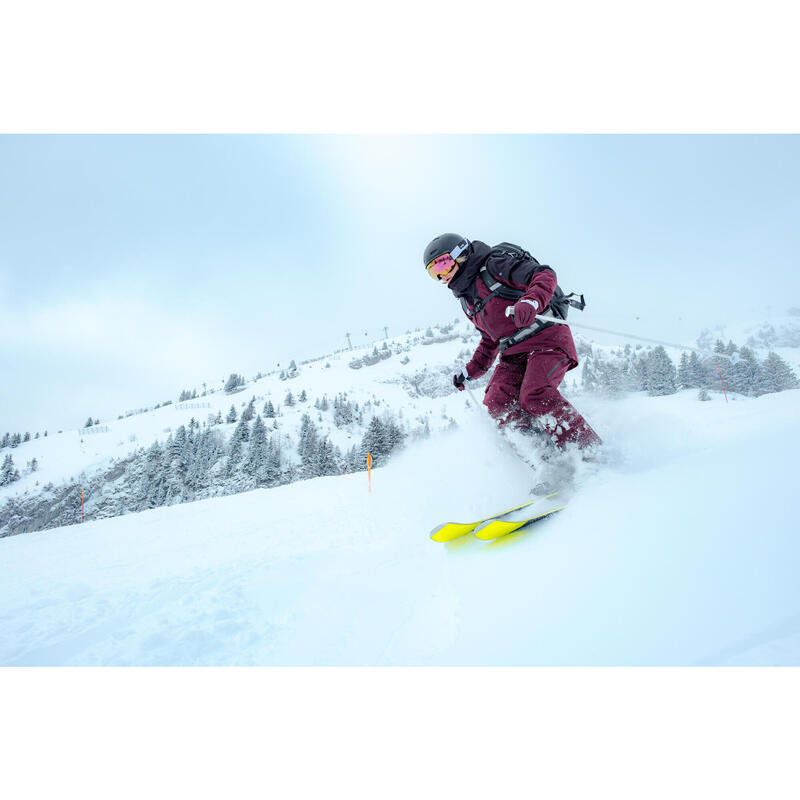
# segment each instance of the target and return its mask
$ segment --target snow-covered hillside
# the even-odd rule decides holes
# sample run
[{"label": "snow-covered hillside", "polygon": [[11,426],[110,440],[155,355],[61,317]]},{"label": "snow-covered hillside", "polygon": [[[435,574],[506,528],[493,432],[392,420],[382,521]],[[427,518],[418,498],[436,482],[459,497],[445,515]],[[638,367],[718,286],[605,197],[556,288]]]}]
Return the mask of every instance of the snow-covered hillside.
[{"label": "snow-covered hillside", "polygon": [[[346,391],[358,402],[401,413],[410,431],[427,422],[433,435],[409,441],[405,449],[373,473],[371,494],[365,472],[327,477],[98,520],[87,502],[87,523],[0,539],[0,664],[800,664],[800,544],[793,512],[796,454],[800,445],[800,389],[752,398],[698,402],[695,390],[656,398],[637,393],[614,399],[578,391],[580,372],[568,373],[566,390],[609,444],[610,463],[581,468],[566,511],[494,544],[469,537],[444,546],[428,539],[429,530],[439,521],[476,518],[525,500],[534,480],[467,396],[448,387],[446,373],[475,342],[458,326],[456,338],[414,336],[390,342],[394,355],[354,370],[349,361],[366,353],[345,353],[301,366],[299,377],[285,381],[271,374],[232,397],[219,391],[196,401],[210,404],[204,409],[170,406],[106,424],[109,432],[80,437],[76,431],[23,444],[42,470],[3,490],[5,496],[107,465],[135,445],[145,445],[178,426],[256,398],[282,403],[287,390],[308,395],[306,407],[283,408],[282,428],[290,437],[316,398]],[[345,450],[361,432],[338,428],[321,412],[323,429]]]}]

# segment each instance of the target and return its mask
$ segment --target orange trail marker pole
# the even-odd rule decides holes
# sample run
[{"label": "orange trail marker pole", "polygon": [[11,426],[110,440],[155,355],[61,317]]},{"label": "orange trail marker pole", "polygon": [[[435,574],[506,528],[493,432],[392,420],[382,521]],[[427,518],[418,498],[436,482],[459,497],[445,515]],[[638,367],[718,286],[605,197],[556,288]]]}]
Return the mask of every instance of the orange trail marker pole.
[{"label": "orange trail marker pole", "polygon": [[368,479],[369,492],[371,493],[371,474],[372,458],[370,452],[367,455]]},{"label": "orange trail marker pole", "polygon": [[726,403],[728,402],[727,399],[727,394],[725,388],[724,381],[721,370],[721,367],[718,363],[718,369],[720,376],[721,381],[722,383],[723,391]]}]

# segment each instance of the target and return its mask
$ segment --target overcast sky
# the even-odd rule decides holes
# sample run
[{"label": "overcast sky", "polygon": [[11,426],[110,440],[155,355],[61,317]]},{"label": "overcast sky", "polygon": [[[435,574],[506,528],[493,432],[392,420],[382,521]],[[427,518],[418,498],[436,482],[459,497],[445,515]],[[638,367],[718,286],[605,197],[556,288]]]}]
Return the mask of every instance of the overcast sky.
[{"label": "overcast sky", "polygon": [[90,416],[107,418],[177,396],[181,389],[217,385],[233,371],[247,375],[346,346],[347,331],[356,345],[418,327],[455,318],[462,312],[448,291],[426,276],[420,257],[432,236],[451,230],[485,242],[514,241],[556,269],[562,288],[586,293],[589,308],[575,320],[671,341],[692,342],[703,326],[754,320],[800,302],[800,139],[796,136],[115,136],[1,136],[0,154],[0,433],[78,427]]}]

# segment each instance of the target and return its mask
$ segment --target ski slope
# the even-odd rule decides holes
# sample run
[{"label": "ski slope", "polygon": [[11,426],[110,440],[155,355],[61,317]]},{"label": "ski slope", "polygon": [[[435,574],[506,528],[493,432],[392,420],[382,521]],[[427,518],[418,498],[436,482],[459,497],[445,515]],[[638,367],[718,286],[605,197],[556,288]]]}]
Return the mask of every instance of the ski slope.
[{"label": "ski slope", "polygon": [[609,665],[800,664],[800,539],[795,515],[796,455],[800,446],[800,390],[744,400],[697,403],[694,391],[655,399],[636,395],[620,400],[581,397],[580,406],[611,444],[611,463],[578,471],[577,490],[565,512],[492,544],[469,537],[445,546],[428,540],[435,523],[479,517],[525,500],[533,481],[492,428],[457,394],[446,400],[463,408],[460,427],[412,444],[373,476],[370,494],[365,473],[320,479],[0,539],[0,665]]}]

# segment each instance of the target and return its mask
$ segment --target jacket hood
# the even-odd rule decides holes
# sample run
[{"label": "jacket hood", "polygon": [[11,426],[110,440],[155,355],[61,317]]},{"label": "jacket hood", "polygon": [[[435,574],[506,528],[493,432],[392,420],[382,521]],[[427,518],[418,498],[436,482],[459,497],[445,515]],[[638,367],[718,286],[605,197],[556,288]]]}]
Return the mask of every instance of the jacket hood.
[{"label": "jacket hood", "polygon": [[473,240],[471,249],[466,261],[460,266],[458,272],[447,286],[457,298],[465,297],[470,291],[481,268],[492,249],[489,245],[477,240]]}]

